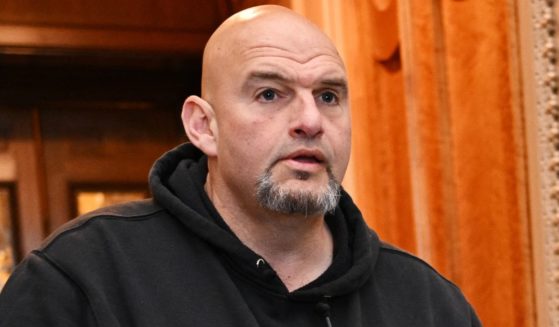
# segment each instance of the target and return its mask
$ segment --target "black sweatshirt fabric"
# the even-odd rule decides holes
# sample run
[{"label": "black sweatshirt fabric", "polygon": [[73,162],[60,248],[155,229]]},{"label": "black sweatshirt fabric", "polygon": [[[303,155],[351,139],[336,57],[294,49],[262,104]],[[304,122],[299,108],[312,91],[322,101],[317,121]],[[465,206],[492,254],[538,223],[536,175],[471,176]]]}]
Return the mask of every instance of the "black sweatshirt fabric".
[{"label": "black sweatshirt fabric", "polygon": [[457,287],[440,275],[420,259],[381,242],[375,233],[369,229],[348,194],[344,193],[335,212],[325,217],[335,240],[333,263],[323,275],[300,289],[289,292],[271,267],[259,255],[248,248],[233,234],[214,207],[203,189],[207,172],[206,157],[192,145],[184,144],[167,153],[156,162],[150,174],[150,183],[153,199],[104,208],[70,221],[47,239],[41,247],[29,254],[17,268],[0,295],[0,327],[25,326],[99,326],[106,327],[129,326],[173,326],[306,327],[351,327],[365,326],[384,327],[413,326],[468,327],[481,325],[473,310]]}]

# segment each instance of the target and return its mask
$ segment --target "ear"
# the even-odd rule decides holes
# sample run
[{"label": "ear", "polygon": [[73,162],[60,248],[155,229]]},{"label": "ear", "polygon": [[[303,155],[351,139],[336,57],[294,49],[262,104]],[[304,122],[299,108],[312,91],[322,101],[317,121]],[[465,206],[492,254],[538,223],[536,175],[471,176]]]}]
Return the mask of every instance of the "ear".
[{"label": "ear", "polygon": [[203,99],[197,96],[190,96],[185,101],[183,107],[181,116],[183,125],[189,140],[197,147],[208,156],[217,156],[217,127],[215,119],[215,112],[209,103]]}]

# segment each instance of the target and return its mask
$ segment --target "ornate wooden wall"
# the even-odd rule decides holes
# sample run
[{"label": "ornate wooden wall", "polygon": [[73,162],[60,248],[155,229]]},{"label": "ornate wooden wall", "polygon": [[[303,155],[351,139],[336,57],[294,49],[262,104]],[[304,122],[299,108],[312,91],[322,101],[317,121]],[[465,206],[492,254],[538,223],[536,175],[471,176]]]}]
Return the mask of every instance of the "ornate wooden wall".
[{"label": "ornate wooden wall", "polygon": [[[186,94],[198,92],[200,71],[199,63],[205,42],[216,27],[232,13],[249,6],[269,2],[262,0],[155,1],[59,0],[31,1],[5,0],[0,3],[0,183],[15,184],[18,222],[17,228],[19,253],[23,255],[36,248],[47,234],[70,217],[68,185],[51,180],[76,178],[76,173],[59,167],[49,159],[58,156],[45,154],[43,146],[56,152],[63,151],[58,145],[49,141],[49,128],[43,129],[44,117],[63,123],[64,115],[57,109],[89,111],[112,111],[112,116],[118,116],[117,110],[143,111],[149,109],[168,110],[167,116],[178,110]],[[88,179],[98,179],[99,167],[93,167]],[[92,133],[84,132],[88,136],[74,137],[73,141],[87,139]],[[139,167],[151,165],[151,158],[148,162],[135,163]],[[55,132],[61,132],[61,126],[54,126]],[[145,181],[145,174],[141,174],[141,181]],[[282,4],[281,0],[268,1]],[[55,195],[48,194],[52,187]],[[104,139],[119,139],[112,136]],[[152,133],[162,134],[152,129]]]},{"label": "ornate wooden wall", "polygon": [[385,239],[419,255],[461,287],[486,326],[536,326],[530,237],[524,125],[516,0],[486,1],[400,1],[394,0],[312,1],[292,0],[292,7],[313,20],[333,37],[346,60],[350,80],[354,134],[353,155],[345,186],[354,196],[370,224]]}]

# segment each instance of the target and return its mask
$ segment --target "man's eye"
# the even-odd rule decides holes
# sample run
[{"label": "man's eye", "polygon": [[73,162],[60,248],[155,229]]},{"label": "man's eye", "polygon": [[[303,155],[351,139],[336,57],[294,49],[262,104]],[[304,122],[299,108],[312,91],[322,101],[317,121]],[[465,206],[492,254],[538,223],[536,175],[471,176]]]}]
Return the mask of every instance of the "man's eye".
[{"label": "man's eye", "polygon": [[328,91],[321,93],[319,97],[322,102],[328,104],[336,104],[338,103],[338,99],[336,95],[332,92]]},{"label": "man's eye", "polygon": [[267,89],[265,90],[259,94],[258,98],[263,101],[268,102],[274,101],[277,97],[277,92],[271,89]]}]

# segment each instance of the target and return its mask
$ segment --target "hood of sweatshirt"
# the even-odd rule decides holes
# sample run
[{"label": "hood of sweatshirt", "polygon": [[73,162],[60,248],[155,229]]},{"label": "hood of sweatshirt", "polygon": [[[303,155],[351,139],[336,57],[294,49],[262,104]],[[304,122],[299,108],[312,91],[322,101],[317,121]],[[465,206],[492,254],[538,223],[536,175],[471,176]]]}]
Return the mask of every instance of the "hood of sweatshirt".
[{"label": "hood of sweatshirt", "polygon": [[367,227],[360,212],[347,193],[343,191],[338,205],[335,211],[325,217],[334,239],[334,254],[333,261],[329,269],[315,281],[301,288],[289,293],[272,268],[268,266],[261,256],[244,245],[227,226],[209,199],[203,188],[207,174],[207,159],[203,153],[191,144],[186,143],[168,152],[158,159],[150,172],[149,183],[154,200],[179,220],[188,230],[202,239],[215,249],[227,265],[241,277],[259,287],[275,293],[287,296],[294,300],[315,301],[325,297],[333,297],[355,292],[371,277],[378,255],[380,243],[376,234]]}]

